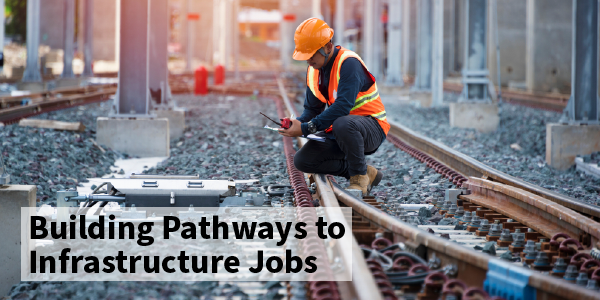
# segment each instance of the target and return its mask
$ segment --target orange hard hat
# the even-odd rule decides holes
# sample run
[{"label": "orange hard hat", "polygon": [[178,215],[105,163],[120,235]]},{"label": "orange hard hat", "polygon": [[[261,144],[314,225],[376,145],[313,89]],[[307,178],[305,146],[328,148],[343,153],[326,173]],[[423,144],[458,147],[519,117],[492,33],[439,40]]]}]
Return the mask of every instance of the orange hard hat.
[{"label": "orange hard hat", "polygon": [[326,22],[317,18],[311,18],[302,22],[297,28],[294,35],[295,49],[293,55],[293,60],[309,60],[317,51],[328,43],[332,38],[335,32],[328,25]]}]

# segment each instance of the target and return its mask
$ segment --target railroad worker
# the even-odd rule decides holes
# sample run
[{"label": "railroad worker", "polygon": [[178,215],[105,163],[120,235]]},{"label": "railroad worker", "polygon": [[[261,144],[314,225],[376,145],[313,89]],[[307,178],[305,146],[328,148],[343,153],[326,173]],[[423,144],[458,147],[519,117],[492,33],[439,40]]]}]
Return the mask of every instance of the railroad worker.
[{"label": "railroad worker", "polygon": [[297,169],[306,173],[319,173],[345,177],[350,181],[349,189],[361,190],[364,196],[381,181],[383,173],[372,166],[366,165],[365,155],[373,154],[385,139],[390,127],[386,117],[386,112],[378,91],[374,76],[370,73],[361,58],[355,53],[340,46],[333,46],[332,39],[334,32],[324,21],[316,18],[310,18],[301,23],[296,29],[294,38],[295,44],[293,59],[307,62],[309,66],[307,72],[307,87],[303,115],[292,121],[290,129],[280,129],[280,134],[290,137],[307,136],[323,130],[326,137],[325,142],[310,140],[295,154],[294,163]]}]

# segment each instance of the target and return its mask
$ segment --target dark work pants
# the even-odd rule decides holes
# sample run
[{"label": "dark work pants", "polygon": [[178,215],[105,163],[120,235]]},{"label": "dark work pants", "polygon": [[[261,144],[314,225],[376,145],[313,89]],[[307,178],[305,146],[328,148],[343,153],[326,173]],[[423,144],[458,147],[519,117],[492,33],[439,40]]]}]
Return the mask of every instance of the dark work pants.
[{"label": "dark work pants", "polygon": [[314,173],[329,174],[348,178],[355,175],[365,175],[367,171],[367,167],[365,161],[365,153],[374,153],[386,137],[379,124],[373,117],[365,116],[348,115],[337,119],[333,124],[333,133],[336,140],[328,139],[324,142],[309,140],[296,154],[294,158],[294,163],[297,169],[306,173]]}]

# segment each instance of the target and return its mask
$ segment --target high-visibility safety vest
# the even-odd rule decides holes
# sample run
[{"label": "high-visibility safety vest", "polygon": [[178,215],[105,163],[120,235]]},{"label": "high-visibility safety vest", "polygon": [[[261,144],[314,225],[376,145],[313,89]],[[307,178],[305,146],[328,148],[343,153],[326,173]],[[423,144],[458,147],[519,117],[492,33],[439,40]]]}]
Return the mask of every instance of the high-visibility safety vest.
[{"label": "high-visibility safety vest", "polygon": [[[329,101],[322,95],[319,89],[319,70],[309,66],[307,74],[307,85],[312,92],[314,96],[324,103],[330,106],[334,103],[337,97],[341,66],[345,59],[352,57],[357,59],[368,72],[368,69],[360,57],[354,52],[346,49],[340,46],[336,46],[339,50],[331,71],[328,89],[329,97]],[[390,129],[390,125],[387,121],[385,109],[380,97],[374,76],[369,71],[369,74],[374,83],[366,92],[359,92],[349,115],[370,116],[376,119],[387,136]],[[325,132],[330,132],[333,128],[330,126]]]}]

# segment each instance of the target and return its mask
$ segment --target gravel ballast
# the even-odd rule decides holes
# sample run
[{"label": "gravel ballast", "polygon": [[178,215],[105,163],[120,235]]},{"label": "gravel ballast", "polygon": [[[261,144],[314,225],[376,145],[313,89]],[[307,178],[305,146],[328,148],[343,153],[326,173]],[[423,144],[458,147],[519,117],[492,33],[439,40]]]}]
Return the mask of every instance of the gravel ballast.
[{"label": "gravel ballast", "polygon": [[65,131],[27,127],[22,127],[17,124],[6,125],[0,129],[0,144],[7,172],[11,176],[10,184],[31,185],[37,185],[37,205],[46,204],[56,206],[55,192],[62,189],[75,188],[80,182],[86,182],[87,178],[98,177],[111,172],[110,167],[121,154],[106,149],[104,154],[90,139],[95,139],[96,117],[109,115],[110,101],[98,103],[75,107],[58,111],[41,114],[32,118],[72,122],[82,122],[86,127],[84,132]]},{"label": "gravel ballast", "polygon": [[[449,111],[448,107],[436,108],[421,108],[408,104],[384,98],[387,113],[389,118],[427,136],[443,143],[496,169],[526,181],[591,204],[600,205],[600,179],[590,176],[578,171],[573,167],[565,171],[558,171],[548,166],[545,161],[545,149],[546,123],[556,122],[560,119],[561,113],[552,112],[504,103],[500,103],[500,124],[497,130],[491,133],[481,133],[471,129],[453,128],[449,126]],[[449,98],[455,98],[454,94],[447,94]]]},{"label": "gravel ballast", "polygon": [[[183,136],[178,139],[171,141],[171,149],[170,158],[155,168],[150,169],[145,173],[154,174],[199,174],[200,178],[213,179],[259,179],[261,184],[289,184],[285,166],[285,158],[283,151],[282,137],[275,132],[261,128],[270,122],[258,113],[262,112],[272,117],[277,117],[274,101],[266,98],[209,95],[204,97],[185,95],[176,97],[177,105],[188,108],[186,123],[187,127]],[[277,125],[268,124],[272,127]]]},{"label": "gravel ballast", "polygon": [[[257,179],[262,185],[277,184],[289,185],[281,135],[262,128],[267,122],[258,112],[277,117],[274,101],[266,98],[211,95],[201,96],[182,95],[174,97],[179,106],[188,108],[185,133],[182,137],[171,141],[171,157],[155,168],[151,168],[145,173],[154,174],[199,174],[202,179]],[[103,155],[93,144],[85,142],[88,138],[95,138],[95,117],[108,114],[109,104],[89,105],[84,109],[75,108],[39,116],[64,121],[83,121],[87,128],[85,133],[78,133],[26,128],[10,125],[0,132],[0,137],[8,154],[12,183],[41,185],[41,192],[37,195],[49,197],[41,203],[52,203],[59,183],[66,188],[73,187],[87,177],[98,177],[111,172],[110,167],[120,154],[110,151]],[[23,282],[14,286],[7,299],[64,299],[71,298],[94,299],[185,299],[203,297],[210,299],[216,297],[247,296],[236,283],[196,282]],[[24,175],[31,172],[27,157],[37,163],[40,152],[46,159],[44,166],[44,179],[52,180],[52,184],[42,185],[39,178]],[[282,286],[269,282],[264,289],[269,291],[261,299],[278,299],[277,292]],[[71,177],[78,180],[68,185],[56,179],[62,173],[61,178]],[[81,171],[80,164],[86,164],[86,170],[93,170],[95,174]],[[33,136],[38,138],[40,145],[32,144]],[[107,162],[101,166],[96,164],[100,161]],[[58,170],[50,174],[47,169]]]}]

